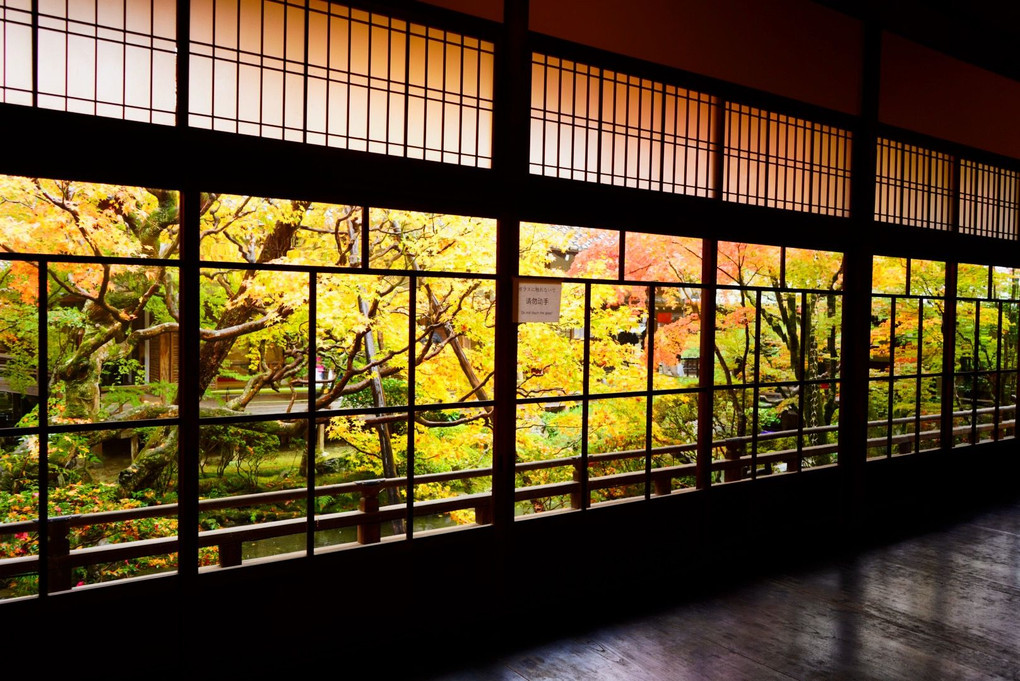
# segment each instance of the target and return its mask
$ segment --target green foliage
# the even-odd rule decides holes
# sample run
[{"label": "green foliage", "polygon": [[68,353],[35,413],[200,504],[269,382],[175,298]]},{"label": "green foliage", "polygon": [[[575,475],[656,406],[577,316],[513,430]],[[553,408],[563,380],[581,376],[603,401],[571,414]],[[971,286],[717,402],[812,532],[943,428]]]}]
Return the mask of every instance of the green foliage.
[{"label": "green foliage", "polygon": [[765,431],[772,431],[779,430],[781,423],[780,415],[777,410],[770,407],[761,407],[758,413],[758,425],[760,430]]},{"label": "green foliage", "polygon": [[693,394],[677,394],[675,395],[665,395],[655,400],[653,404],[653,422],[656,427],[653,431],[653,445],[697,442],[697,396]]},{"label": "green foliage", "polygon": [[145,374],[145,368],[138,359],[130,357],[107,360],[104,364],[101,379],[102,384],[111,386],[140,384],[144,382]]},{"label": "green foliage", "polygon": [[[403,405],[407,403],[407,397],[408,385],[406,380],[400,377],[383,377],[381,381],[385,403],[389,405]],[[345,406],[351,408],[365,408],[375,406],[371,390],[365,389],[344,396],[343,401]]]},{"label": "green foliage", "polygon": [[234,425],[210,425],[202,428],[200,434],[200,450],[203,454],[202,469],[215,457],[217,477],[222,478],[228,466],[233,465],[237,474],[250,491],[257,491],[259,472],[267,458],[273,456],[280,449],[280,438],[272,434],[261,432],[253,428]]},{"label": "green foliage", "polygon": [[48,459],[49,463],[60,467],[61,485],[67,480],[75,480],[79,478],[78,470],[83,469],[90,463],[98,463],[99,459],[94,454],[87,436],[81,433],[55,433],[50,436],[48,451]]},{"label": "green foliage", "polygon": [[156,324],[171,323],[176,321],[170,312],[166,305],[165,296],[153,296],[146,304],[145,308],[152,316],[153,322]]},{"label": "green foliage", "polygon": [[37,436],[30,436],[35,439],[36,451],[34,455],[29,452],[15,452],[7,453],[0,450],[0,494],[7,493],[16,493],[35,490],[39,489],[38,468]]}]

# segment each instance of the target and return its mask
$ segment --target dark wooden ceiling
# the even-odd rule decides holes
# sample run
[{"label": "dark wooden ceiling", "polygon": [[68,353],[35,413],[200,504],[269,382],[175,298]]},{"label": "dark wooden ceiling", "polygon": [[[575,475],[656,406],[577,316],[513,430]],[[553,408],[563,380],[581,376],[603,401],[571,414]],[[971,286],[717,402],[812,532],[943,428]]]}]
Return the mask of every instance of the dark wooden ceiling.
[{"label": "dark wooden ceiling", "polygon": [[1016,80],[1020,80],[1020,3],[1012,0],[815,0],[820,4],[833,8],[860,19],[876,21],[885,29],[923,45]]}]

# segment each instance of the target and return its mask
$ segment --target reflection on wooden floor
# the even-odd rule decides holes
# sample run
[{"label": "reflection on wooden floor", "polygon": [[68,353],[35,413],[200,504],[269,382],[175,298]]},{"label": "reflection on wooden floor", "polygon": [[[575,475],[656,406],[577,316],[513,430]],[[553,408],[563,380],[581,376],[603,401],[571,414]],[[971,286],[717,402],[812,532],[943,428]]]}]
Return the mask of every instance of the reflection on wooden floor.
[{"label": "reflection on wooden floor", "polygon": [[[574,631],[561,640],[532,642],[528,647],[482,655],[471,668],[454,668],[420,677],[432,681],[605,681],[824,679],[911,681],[938,679],[1020,679],[1020,499],[911,538],[897,540],[830,563],[776,572],[648,616]],[[455,641],[443,655],[448,660],[459,655]]]}]

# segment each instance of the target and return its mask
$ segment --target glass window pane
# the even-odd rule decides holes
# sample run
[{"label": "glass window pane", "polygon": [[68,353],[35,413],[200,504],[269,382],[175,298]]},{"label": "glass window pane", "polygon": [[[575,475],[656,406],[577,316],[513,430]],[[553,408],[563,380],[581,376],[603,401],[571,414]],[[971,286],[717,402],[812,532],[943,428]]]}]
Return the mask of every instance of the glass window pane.
[{"label": "glass window pane", "polygon": [[199,500],[200,544],[205,550],[203,561],[218,562],[222,566],[239,565],[245,560],[281,555],[301,555],[306,549],[306,490],[303,480],[307,464],[307,422],[256,421],[243,423],[202,425],[199,436]]},{"label": "glass window pane", "polygon": [[417,309],[415,394],[417,404],[427,404],[487,400],[493,397],[495,311],[495,283],[487,280],[455,279],[451,278],[435,279],[417,279]]},{"label": "glass window pane", "polygon": [[1016,436],[1016,421],[1018,376],[1016,372],[1012,371],[1001,375],[999,383],[1000,394],[999,399],[999,424],[999,438],[1011,438]]},{"label": "glass window pane", "polygon": [[647,289],[643,287],[632,287],[592,285],[591,292],[589,390],[593,393],[622,392],[647,389]]},{"label": "glass window pane", "polygon": [[712,458],[713,462],[712,482],[732,482],[750,477],[751,447],[751,433],[754,415],[754,393],[752,389],[730,388],[716,390],[713,397],[713,421],[714,425]]},{"label": "glass window pane", "polygon": [[515,514],[519,516],[539,513],[582,508],[579,483],[581,472],[579,468],[581,451],[582,425],[581,404],[577,402],[521,403],[517,409],[515,486],[516,492]]},{"label": "glass window pane", "polygon": [[873,260],[872,279],[872,292],[878,294],[897,294],[901,295],[907,293],[907,259],[882,256],[875,256]]},{"label": "glass window pane", "polygon": [[51,398],[50,423],[176,418],[176,380],[174,350],[177,333],[177,307],[178,273],[176,268],[75,263],[54,263],[49,267],[48,352]]},{"label": "glass window pane", "polygon": [[797,448],[800,419],[797,406],[799,398],[789,390],[781,388],[777,390],[771,389],[760,389],[757,399],[756,412],[756,441],[752,441],[748,447],[758,455],[754,474],[759,476],[797,471]]},{"label": "glass window pane", "polygon": [[785,283],[786,287],[819,290],[842,290],[843,262],[843,254],[838,252],[785,248]]},{"label": "glass window pane", "polygon": [[520,249],[519,272],[521,276],[544,276],[590,278],[596,279],[617,278],[619,274],[619,243],[620,235],[618,231],[522,222],[520,226]]},{"label": "glass window pane", "polygon": [[1020,326],[1020,304],[1013,302],[1004,302],[1002,306],[1002,326],[1000,347],[1002,356],[1001,363],[1001,370],[1017,370],[1017,360]]},{"label": "glass window pane", "polygon": [[402,537],[406,530],[406,460],[408,421],[405,413],[379,413],[365,416],[336,416],[317,426],[315,481],[316,485],[316,521],[315,546],[319,549],[358,542],[362,544],[375,543],[386,537]]},{"label": "glass window pane", "polygon": [[920,384],[919,379],[903,379],[893,381],[892,442],[894,454],[905,454],[917,451],[915,444],[917,429],[916,417],[919,413],[918,407]]},{"label": "glass window pane", "polygon": [[[0,556],[0,562],[24,559],[39,555],[39,534],[36,528],[39,517],[39,435],[26,435],[21,437],[0,437],[0,466],[4,472],[5,484],[10,489],[0,493]],[[37,565],[25,565],[20,573],[0,578],[0,600],[38,594],[38,577],[39,569]]]},{"label": "glass window pane", "polygon": [[803,366],[805,349],[802,344],[802,295],[793,293],[777,293],[766,291],[761,293],[758,311],[760,318],[758,383],[795,382],[803,378]]},{"label": "glass window pane", "polygon": [[805,394],[802,402],[804,414],[803,433],[801,437],[802,453],[802,468],[818,467],[837,463],[838,458],[840,385],[837,381],[804,385]]},{"label": "glass window pane", "polygon": [[957,296],[964,298],[984,298],[988,296],[988,282],[989,268],[985,266],[960,263],[957,269]]},{"label": "glass window pane", "polygon": [[641,397],[594,400],[588,404],[588,440],[589,488],[593,504],[644,496],[646,487],[646,397]]},{"label": "glass window pane", "polygon": [[1020,269],[1016,268],[1004,267],[992,267],[993,293],[994,298],[1014,300],[1020,299]]},{"label": "glass window pane", "polygon": [[409,299],[409,278],[345,274],[341,275],[323,274],[317,278],[316,363],[315,374],[317,386],[316,406],[320,409],[356,409],[370,407],[403,406],[408,404],[408,381],[409,324],[407,308]]},{"label": "glass window pane", "polygon": [[694,238],[630,232],[625,233],[626,250],[624,279],[655,282],[697,283],[702,279],[702,240]]},{"label": "glass window pane", "polygon": [[360,208],[298,200],[273,199],[229,194],[203,194],[201,222],[201,257],[205,261],[339,266],[359,266],[361,255],[359,247],[362,212]]},{"label": "glass window pane", "polygon": [[[101,430],[50,434],[48,442],[48,466],[60,473],[49,482],[49,522],[54,525],[51,535],[51,551],[92,549],[95,562],[59,576],[60,580],[69,579],[69,583],[52,585],[60,589],[176,570],[177,553],[150,549],[153,554],[138,558],[117,555],[116,548],[133,542],[176,537],[178,530],[176,511],[171,509],[165,515],[133,514],[139,509],[177,502],[178,439],[176,426],[127,430]],[[89,514],[112,513],[114,518],[104,517],[102,522],[89,522]],[[67,540],[67,544],[53,538],[55,533]]]},{"label": "glass window pane", "polygon": [[667,389],[698,386],[699,382],[700,363],[701,299],[703,291],[699,289],[663,287],[654,289],[655,301],[654,350],[653,362],[656,369],[653,379],[654,389]]},{"label": "glass window pane", "polygon": [[890,396],[889,381],[883,380],[873,380],[869,382],[868,431],[868,458],[883,457],[888,456],[890,452],[888,438],[891,432],[889,394]]},{"label": "glass window pane", "polygon": [[943,349],[944,340],[943,333],[944,301],[937,299],[923,299],[922,318],[921,373],[942,373],[944,364]]},{"label": "glass window pane", "polygon": [[0,429],[37,424],[38,416],[31,417],[38,403],[39,394],[37,372],[39,352],[38,347],[38,263],[0,260]]},{"label": "glass window pane", "polygon": [[430,531],[450,530],[472,525],[483,525],[491,522],[492,486],[492,409],[463,408],[459,409],[418,412],[415,417],[414,434],[415,442],[414,471],[415,534]]},{"label": "glass window pane", "polygon": [[921,301],[914,299],[896,299],[895,306],[894,355],[894,371],[897,376],[917,374],[917,369],[919,329],[921,321],[919,315],[922,305]]},{"label": "glass window pane", "polygon": [[946,266],[944,262],[910,259],[910,288],[909,293],[916,296],[941,297],[945,295],[945,272]]},{"label": "glass window pane", "polygon": [[892,330],[892,311],[894,299],[872,296],[869,370],[871,376],[881,376],[890,374],[892,367],[892,357],[891,353],[893,345]]},{"label": "glass window pane", "polygon": [[373,268],[460,273],[495,273],[496,245],[496,221],[492,219],[372,208],[370,212],[369,244],[370,252],[370,264]]},{"label": "glass window pane", "polygon": [[975,374],[957,375],[955,379],[953,430],[953,447],[970,445],[976,442],[974,411],[975,407],[973,397],[976,393],[977,382]]},{"label": "glass window pane", "polygon": [[308,297],[309,275],[305,273],[261,270],[208,270],[202,270],[202,322],[199,383],[203,391],[203,405],[211,411],[205,415],[217,415],[218,411],[260,413],[289,413],[307,410],[308,358]]},{"label": "glass window pane", "polygon": [[718,246],[718,262],[717,283],[726,286],[778,286],[780,282],[782,249],[780,247],[734,242],[720,242]]},{"label": "glass window pane", "polygon": [[977,336],[979,364],[980,368],[988,370],[995,370],[999,368],[999,349],[1002,338],[1000,327],[1000,304],[986,301],[980,304],[980,322]]},{"label": "glass window pane", "polygon": [[559,323],[527,322],[518,324],[518,352],[517,359],[518,375],[517,396],[524,398],[580,394],[583,390],[583,362],[585,342],[585,285],[566,282],[562,285],[561,296],[560,319]]},{"label": "glass window pane", "polygon": [[758,314],[757,307],[757,299],[753,291],[720,289],[717,293],[716,310],[716,342],[715,375],[714,380],[716,385],[750,384],[754,382],[755,372],[754,360],[755,350],[755,332]]},{"label": "glass window pane", "polygon": [[699,397],[697,393],[681,393],[683,394],[660,395],[653,397],[652,421],[652,448],[651,463],[653,470],[652,481],[655,494],[667,494],[680,489],[693,489],[696,485],[695,469],[697,457],[696,447],[698,434],[698,405]]},{"label": "glass window pane", "polygon": [[919,392],[920,402],[920,451],[939,449],[941,441],[941,428],[942,420],[941,413],[943,377],[926,377],[921,379]]},{"label": "glass window pane", "polygon": [[995,429],[997,398],[999,391],[998,385],[999,375],[994,373],[980,373],[976,378],[976,392],[977,408],[976,412],[977,438],[979,442],[994,440],[996,433]]},{"label": "glass window pane", "polygon": [[842,356],[842,297],[834,294],[806,294],[804,298],[807,308],[808,329],[805,335],[806,355],[805,374],[807,379],[835,380],[839,374]]},{"label": "glass window pane", "polygon": [[178,194],[174,191],[114,185],[0,175],[0,242],[12,252],[143,258],[178,258],[179,236]]},{"label": "glass window pane", "polygon": [[958,301],[956,311],[956,339],[955,368],[957,372],[970,372],[976,369],[978,361],[975,356],[975,324],[978,307],[976,301]]}]

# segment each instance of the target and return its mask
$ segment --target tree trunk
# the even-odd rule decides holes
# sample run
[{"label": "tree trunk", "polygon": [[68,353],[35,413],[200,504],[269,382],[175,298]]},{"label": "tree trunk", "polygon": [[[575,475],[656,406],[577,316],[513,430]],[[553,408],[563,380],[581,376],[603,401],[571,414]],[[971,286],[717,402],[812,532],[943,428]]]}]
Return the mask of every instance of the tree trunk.
[{"label": "tree trunk", "polygon": [[150,437],[146,446],[139,453],[129,466],[118,474],[118,483],[121,496],[127,497],[138,491],[157,488],[160,481],[160,477],[168,467],[178,464],[178,430],[172,427],[163,429]]},{"label": "tree trunk", "polygon": [[[386,421],[376,425],[380,447],[384,478],[396,478],[397,474],[395,458],[392,447],[390,427]],[[371,389],[374,407],[385,407],[385,396],[379,372],[377,367],[373,367],[371,371]],[[366,360],[370,363],[374,362],[376,351],[374,335],[371,331],[365,335]],[[391,487],[387,487],[384,492],[386,503],[390,505],[398,503],[399,499],[395,489]],[[404,522],[398,519],[392,522],[393,532],[398,535],[405,533]],[[369,306],[360,295],[358,301],[362,314],[369,317]],[[414,428],[413,423],[408,423],[408,428]],[[410,391],[414,389],[413,385],[409,387]],[[409,460],[407,465],[412,466]]]}]

